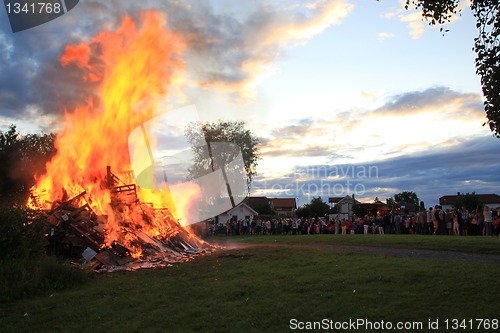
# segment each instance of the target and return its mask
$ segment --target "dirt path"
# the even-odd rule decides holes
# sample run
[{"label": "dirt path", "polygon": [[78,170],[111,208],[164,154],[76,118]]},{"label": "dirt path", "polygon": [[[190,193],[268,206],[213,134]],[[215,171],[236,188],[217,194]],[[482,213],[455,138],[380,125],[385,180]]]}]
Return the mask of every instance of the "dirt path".
[{"label": "dirt path", "polygon": [[461,252],[415,249],[394,248],[386,247],[360,246],[325,244],[298,244],[276,243],[230,243],[222,242],[219,244],[229,249],[245,248],[262,246],[271,247],[304,248],[318,248],[366,254],[401,257],[407,258],[453,261],[473,263],[492,264],[500,265],[500,255],[493,255],[466,253]]}]

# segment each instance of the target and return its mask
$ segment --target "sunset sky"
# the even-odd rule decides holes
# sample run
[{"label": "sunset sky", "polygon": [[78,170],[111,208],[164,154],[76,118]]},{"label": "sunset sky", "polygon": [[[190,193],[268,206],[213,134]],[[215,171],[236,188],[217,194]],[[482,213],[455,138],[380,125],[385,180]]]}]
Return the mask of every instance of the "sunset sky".
[{"label": "sunset sky", "polygon": [[[251,194],[273,197],[297,197],[302,205],[315,196],[327,197],[354,194],[359,201],[384,200],[402,191],[414,191],[427,206],[436,204],[440,196],[461,192],[500,193],[500,143],[482,123],[486,122],[479,77],[475,74],[473,40],[477,33],[473,16],[465,1],[462,13],[443,28],[450,30],[444,36],[439,27],[430,27],[416,11],[405,11],[403,0],[315,1],[234,1],[228,0],[198,1],[83,1],[62,17],[30,30],[12,34],[4,8],[0,12],[0,130],[5,132],[10,124],[16,124],[21,133],[60,131],[60,120],[66,108],[68,112],[85,102],[96,86],[83,83],[76,68],[60,66],[59,58],[66,45],[86,41],[103,29],[115,29],[126,13],[139,22],[141,10],[156,9],[165,16],[167,28],[185,38],[184,70],[180,72],[163,104],[166,111],[194,103],[201,121],[242,120],[261,140],[261,158]],[[164,142],[165,149],[183,150],[184,140]]]}]

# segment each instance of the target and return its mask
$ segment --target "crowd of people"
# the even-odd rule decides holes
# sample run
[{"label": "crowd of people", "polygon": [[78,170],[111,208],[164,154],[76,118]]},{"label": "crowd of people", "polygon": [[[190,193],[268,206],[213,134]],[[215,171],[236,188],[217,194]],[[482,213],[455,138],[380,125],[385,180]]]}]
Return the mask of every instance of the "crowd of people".
[{"label": "crowd of people", "polygon": [[419,212],[412,214],[405,214],[395,213],[391,211],[374,213],[370,212],[364,216],[358,216],[353,214],[352,218],[342,218],[337,215],[330,219],[322,218],[285,218],[242,220],[235,221],[231,219],[223,223],[208,225],[205,231],[207,235],[223,234],[228,235],[287,235],[310,234],[406,234],[467,236],[471,235],[500,236],[500,209],[491,209],[487,206],[481,206],[469,212],[465,207],[457,209],[449,209],[443,210],[441,206],[437,205],[428,209],[422,207]]}]

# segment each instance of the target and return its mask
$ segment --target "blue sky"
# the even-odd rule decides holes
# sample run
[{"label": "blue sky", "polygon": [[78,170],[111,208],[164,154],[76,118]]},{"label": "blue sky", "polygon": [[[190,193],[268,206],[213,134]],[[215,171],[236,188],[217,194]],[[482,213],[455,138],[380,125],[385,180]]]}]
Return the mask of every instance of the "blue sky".
[{"label": "blue sky", "polygon": [[82,0],[74,9],[62,17],[39,27],[13,34],[8,25],[5,11],[0,9],[0,131],[14,122],[22,132],[57,131],[64,106],[70,110],[93,92],[92,87],[82,85],[74,71],[60,68],[58,58],[65,45],[86,40],[101,30],[115,27],[126,12],[136,19],[141,9],[155,8],[165,14],[170,29],[189,37],[189,44],[185,55],[186,69],[179,87],[172,87],[172,94],[165,97],[166,109],[194,103],[201,119],[211,121],[219,119],[242,120],[261,140],[262,158],[251,195],[284,196],[298,197],[301,205],[315,196],[328,197],[355,193],[359,200],[384,199],[402,191],[415,191],[427,205],[434,205],[440,196],[458,192],[499,193],[500,144],[482,124],[485,120],[479,79],[474,68],[473,38],[477,35],[474,19],[466,5],[461,15],[444,27],[450,30],[444,37],[437,27],[431,27],[414,11],[405,11],[403,1],[266,1],[262,2],[220,1],[114,1],[104,2]]}]

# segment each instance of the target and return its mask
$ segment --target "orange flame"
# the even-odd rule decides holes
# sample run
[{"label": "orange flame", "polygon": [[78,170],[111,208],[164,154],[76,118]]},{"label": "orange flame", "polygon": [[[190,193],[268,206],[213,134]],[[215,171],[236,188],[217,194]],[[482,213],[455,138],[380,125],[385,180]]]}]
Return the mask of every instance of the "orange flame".
[{"label": "orange flame", "polygon": [[[132,130],[154,116],[160,99],[166,95],[168,86],[172,81],[175,72],[183,68],[181,54],[185,47],[183,38],[163,28],[164,22],[156,12],[147,12],[142,15],[143,24],[139,29],[128,15],[116,30],[102,32],[87,43],[67,46],[60,60],[62,66],[75,65],[83,70],[83,80],[90,82],[99,82],[99,98],[95,100],[89,98],[87,105],[78,108],[71,113],[66,112],[63,124],[65,129],[56,138],[57,155],[47,164],[47,173],[40,178],[32,190],[33,197],[28,204],[33,207],[37,205],[47,209],[52,201],[65,200],[86,191],[91,206],[96,213],[107,216],[105,231],[107,245],[118,240],[133,249],[133,235],[120,233],[120,222],[129,221],[141,224],[141,231],[150,236],[160,235],[167,237],[175,232],[176,221],[165,221],[148,213],[142,205],[140,211],[130,208],[115,210],[111,207],[112,196],[109,186],[106,186],[107,165],[115,171],[131,170],[127,138]],[[168,199],[168,193],[139,190],[138,195],[141,202],[152,202],[155,207],[167,207],[174,211]],[[190,189],[188,195],[194,195],[197,189]],[[134,256],[140,256],[140,250],[134,249]]]}]

